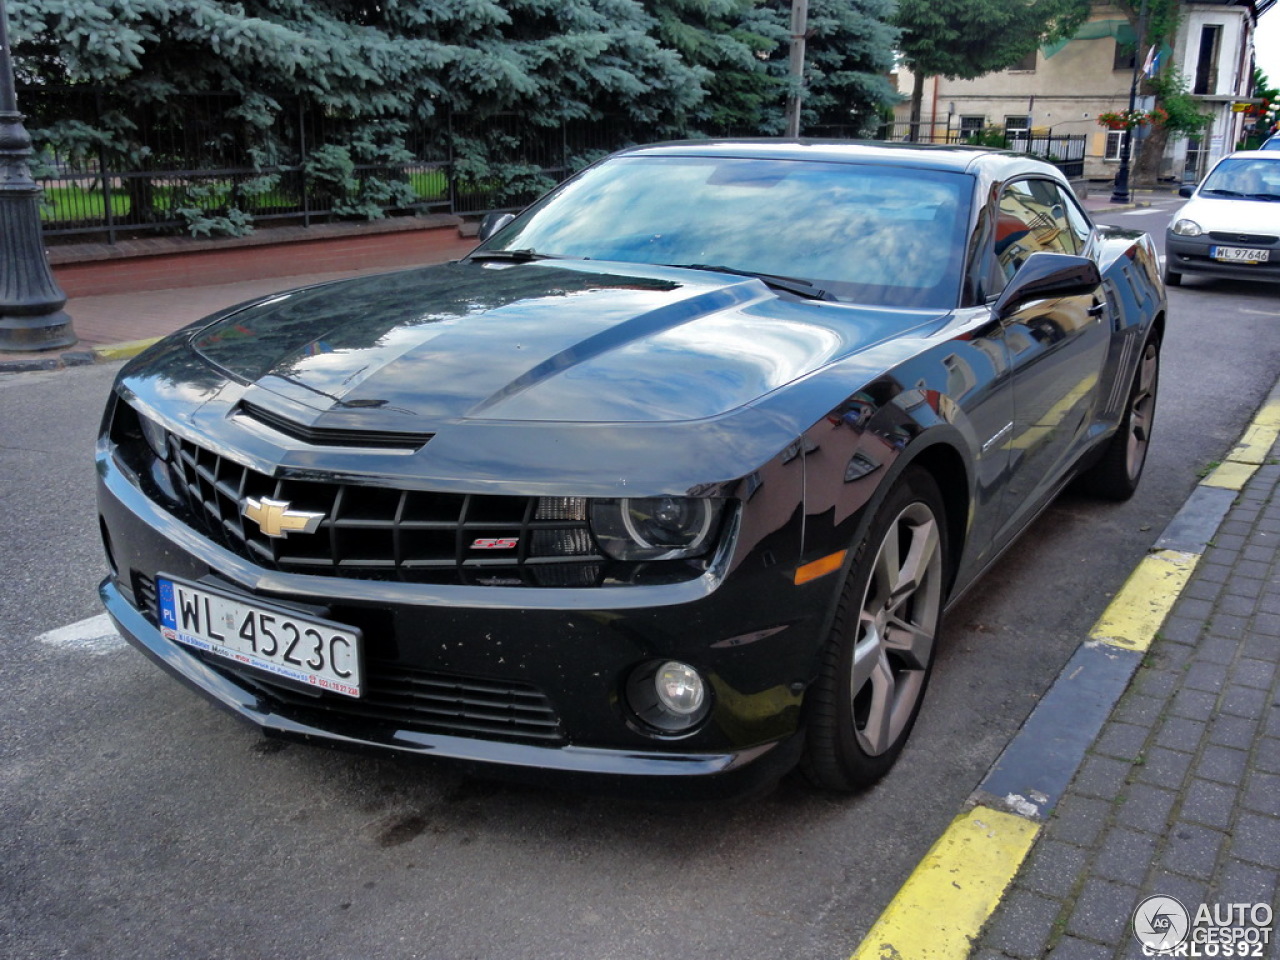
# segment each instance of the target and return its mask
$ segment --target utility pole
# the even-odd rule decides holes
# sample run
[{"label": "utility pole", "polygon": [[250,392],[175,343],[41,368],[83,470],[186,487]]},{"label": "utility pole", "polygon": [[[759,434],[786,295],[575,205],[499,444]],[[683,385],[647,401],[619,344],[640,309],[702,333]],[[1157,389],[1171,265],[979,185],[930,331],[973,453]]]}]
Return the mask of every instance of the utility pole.
[{"label": "utility pole", "polygon": [[790,75],[792,87],[788,96],[786,112],[786,137],[798,138],[800,130],[800,118],[803,96],[804,71],[808,0],[792,0],[790,47]]},{"label": "utility pole", "polygon": [[37,351],[69,346],[78,341],[70,318],[62,309],[67,299],[52,276],[44,249],[39,209],[41,190],[30,175],[32,144],[17,107],[16,88],[9,42],[6,0],[0,0],[0,351]]}]

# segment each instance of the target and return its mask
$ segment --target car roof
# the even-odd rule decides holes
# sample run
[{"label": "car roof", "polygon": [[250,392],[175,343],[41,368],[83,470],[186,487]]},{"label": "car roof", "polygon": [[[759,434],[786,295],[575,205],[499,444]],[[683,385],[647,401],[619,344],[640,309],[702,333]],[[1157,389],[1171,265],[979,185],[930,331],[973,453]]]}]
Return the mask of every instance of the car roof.
[{"label": "car roof", "polygon": [[923,144],[871,141],[788,139],[739,139],[682,141],[634,147],[621,152],[628,156],[728,157],[874,164],[975,173],[979,170],[1003,180],[1019,172],[1057,172],[1057,168],[1032,156],[1015,152],[965,145]]}]

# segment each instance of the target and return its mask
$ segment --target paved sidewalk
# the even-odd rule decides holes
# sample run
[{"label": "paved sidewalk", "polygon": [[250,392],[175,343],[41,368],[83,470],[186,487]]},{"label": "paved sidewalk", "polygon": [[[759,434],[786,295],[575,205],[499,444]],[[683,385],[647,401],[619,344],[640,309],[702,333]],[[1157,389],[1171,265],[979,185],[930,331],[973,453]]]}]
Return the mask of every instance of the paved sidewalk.
[{"label": "paved sidewalk", "polygon": [[[1093,960],[1144,956],[1133,926],[1135,908],[1149,896],[1175,897],[1194,918],[1200,905],[1275,904],[1280,870],[1280,444],[1276,445],[1231,506],[1124,696],[1117,705],[971,955],[978,960],[1002,958]],[[1280,956],[1274,942],[1254,956]]]}]

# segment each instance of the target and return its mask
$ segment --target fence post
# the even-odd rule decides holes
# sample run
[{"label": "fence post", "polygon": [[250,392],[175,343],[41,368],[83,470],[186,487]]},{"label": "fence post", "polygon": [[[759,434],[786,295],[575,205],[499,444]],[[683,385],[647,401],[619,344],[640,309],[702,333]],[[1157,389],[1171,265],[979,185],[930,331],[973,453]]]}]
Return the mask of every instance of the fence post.
[{"label": "fence post", "polygon": [[[98,148],[98,154],[100,178],[104,200],[104,213],[107,231],[108,243],[113,246],[117,240],[111,190],[111,176],[108,166],[105,148],[100,144]],[[100,89],[95,89],[94,93],[97,115],[102,117],[103,113]]]},{"label": "fence post", "polygon": [[297,118],[298,124],[299,160],[298,164],[303,220],[304,227],[309,227],[311,223],[309,197],[309,182],[306,170],[308,154],[305,119],[305,107],[303,97],[299,96],[297,100],[298,108]]}]

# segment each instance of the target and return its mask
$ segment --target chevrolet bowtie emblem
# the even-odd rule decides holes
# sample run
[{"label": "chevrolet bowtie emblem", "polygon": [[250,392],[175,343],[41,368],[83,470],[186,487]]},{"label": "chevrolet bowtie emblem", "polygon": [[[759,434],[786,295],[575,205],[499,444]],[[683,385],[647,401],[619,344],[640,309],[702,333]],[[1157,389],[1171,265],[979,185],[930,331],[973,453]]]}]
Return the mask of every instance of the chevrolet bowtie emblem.
[{"label": "chevrolet bowtie emblem", "polygon": [[313,533],[324,517],[323,513],[291,510],[289,502],[270,499],[265,497],[260,499],[249,497],[242,502],[242,514],[247,518],[257,523],[265,537],[282,538],[291,533]]}]

